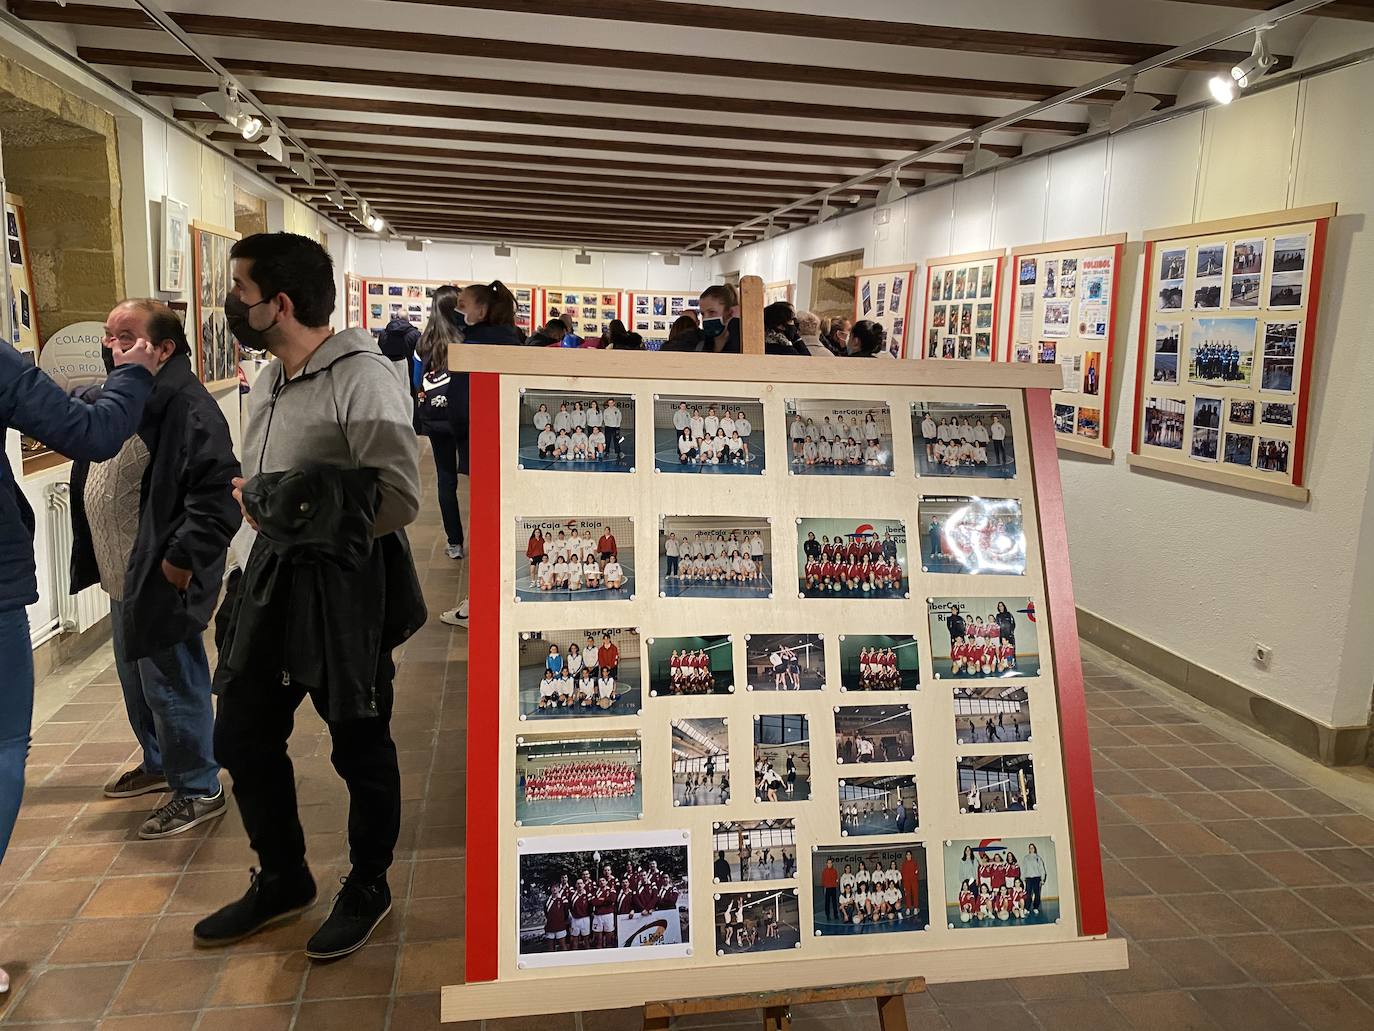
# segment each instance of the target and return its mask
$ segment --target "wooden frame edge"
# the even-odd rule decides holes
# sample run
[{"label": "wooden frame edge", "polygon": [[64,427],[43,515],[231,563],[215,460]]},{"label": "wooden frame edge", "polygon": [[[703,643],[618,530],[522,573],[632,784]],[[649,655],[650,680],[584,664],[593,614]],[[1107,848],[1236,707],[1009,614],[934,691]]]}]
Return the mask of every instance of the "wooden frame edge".
[{"label": "wooden frame edge", "polygon": [[1127,456],[1127,462],[1131,467],[1180,477],[1219,486],[1229,487],[1248,492],[1306,503],[1310,500],[1310,490],[1305,487],[1279,481],[1269,481],[1246,475],[1230,473],[1219,468],[1201,467],[1193,468],[1174,461],[1159,459],[1144,454],[1132,453]]},{"label": "wooden frame edge", "polygon": [[1290,209],[1148,230],[1142,235],[1147,244],[1177,238],[1221,234],[1252,229],[1282,226],[1288,224],[1313,221],[1335,217],[1337,210],[1336,201]]},{"label": "wooden frame edge", "polygon": [[1124,232],[1106,235],[1024,245],[1010,250],[1007,255],[1012,258],[1060,251],[1125,245],[1130,234]]},{"label": "wooden frame edge", "polygon": [[243,237],[236,230],[227,228],[202,220],[191,220],[190,228],[235,240],[239,240]]},{"label": "wooden frame edge", "polygon": [[1114,448],[1102,445],[1096,445],[1060,434],[1056,434],[1057,444],[1059,450],[1112,461],[1115,454]]},{"label": "wooden frame edge", "polygon": [[919,263],[913,261],[909,263],[860,268],[854,275],[858,276],[891,274],[890,273],[910,271],[914,276]]},{"label": "wooden frame edge", "polygon": [[1007,253],[1006,248],[996,248],[983,251],[927,259],[927,266],[939,266],[970,263],[989,260],[998,257],[1005,257]]}]

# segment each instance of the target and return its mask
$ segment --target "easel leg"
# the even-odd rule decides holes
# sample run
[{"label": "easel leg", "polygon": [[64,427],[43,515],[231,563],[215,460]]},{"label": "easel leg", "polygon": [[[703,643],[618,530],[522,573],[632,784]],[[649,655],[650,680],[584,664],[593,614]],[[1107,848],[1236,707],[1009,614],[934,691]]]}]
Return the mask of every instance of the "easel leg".
[{"label": "easel leg", "polygon": [[876,998],[880,1031],[908,1031],[907,1017],[904,1005],[904,995],[880,997]]},{"label": "easel leg", "polygon": [[791,1027],[790,1009],[786,1007],[773,1007],[764,1009],[764,1031],[790,1031]]}]

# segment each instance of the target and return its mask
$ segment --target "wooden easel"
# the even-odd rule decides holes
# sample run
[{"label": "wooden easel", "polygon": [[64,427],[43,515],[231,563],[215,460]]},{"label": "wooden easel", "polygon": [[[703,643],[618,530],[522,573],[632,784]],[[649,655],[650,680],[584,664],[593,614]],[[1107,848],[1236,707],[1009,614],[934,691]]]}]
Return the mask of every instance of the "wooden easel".
[{"label": "wooden easel", "polygon": [[764,1031],[791,1031],[791,1007],[854,999],[874,999],[877,1003],[880,1031],[907,1031],[908,1027],[903,996],[927,990],[924,976],[906,979],[767,993],[751,993],[647,1003],[644,1008],[644,1031],[670,1031],[672,1018],[692,1015],[762,1009]]}]

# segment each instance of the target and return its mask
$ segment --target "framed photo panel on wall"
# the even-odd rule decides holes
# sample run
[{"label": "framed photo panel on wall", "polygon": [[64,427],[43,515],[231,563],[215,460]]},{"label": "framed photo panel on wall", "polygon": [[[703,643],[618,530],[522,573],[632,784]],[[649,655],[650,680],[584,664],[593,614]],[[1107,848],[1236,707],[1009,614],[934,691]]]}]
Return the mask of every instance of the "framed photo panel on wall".
[{"label": "framed photo panel on wall", "polygon": [[196,317],[187,334],[195,342],[198,376],[204,384],[222,385],[238,378],[238,343],[229,331],[223,305],[230,286],[229,251],[240,235],[232,230],[192,222],[190,240],[194,275],[193,288]]},{"label": "framed photo panel on wall", "polygon": [[855,309],[853,319],[855,323],[866,320],[878,323],[885,331],[888,350],[893,357],[902,358],[908,357],[907,340],[912,293],[915,283],[915,265],[859,269],[855,283]]},{"label": "framed photo panel on wall", "polygon": [[699,324],[698,310],[700,302],[697,293],[647,292],[631,292],[628,297],[628,317],[625,321],[628,331],[638,333],[643,339],[646,350],[660,350],[667,341],[675,322],[685,316],[691,317]]},{"label": "framed photo panel on wall", "polygon": [[1005,255],[1002,250],[983,252],[931,259],[927,267],[923,326],[920,342],[920,357],[928,359],[991,362],[997,360],[997,331],[1001,292],[1001,278]]},{"label": "framed photo panel on wall", "polygon": [[1146,232],[1145,285],[1137,353],[1137,381],[1130,465],[1299,501],[1308,501],[1304,467],[1310,372],[1317,343],[1318,311],[1328,224],[1337,209],[1329,204]]},{"label": "framed photo panel on wall", "polygon": [[[616,288],[575,287],[545,287],[538,291],[540,299],[538,325],[542,325],[555,316],[573,324],[573,332],[581,338],[598,337],[613,320],[619,319],[628,323],[623,305],[624,293]],[[671,317],[665,312],[663,318],[671,327]],[[667,304],[669,297],[664,294],[657,296]],[[649,336],[641,332],[647,342]],[[662,335],[665,340],[667,335],[665,330]],[[654,295],[645,295],[652,300]]]}]

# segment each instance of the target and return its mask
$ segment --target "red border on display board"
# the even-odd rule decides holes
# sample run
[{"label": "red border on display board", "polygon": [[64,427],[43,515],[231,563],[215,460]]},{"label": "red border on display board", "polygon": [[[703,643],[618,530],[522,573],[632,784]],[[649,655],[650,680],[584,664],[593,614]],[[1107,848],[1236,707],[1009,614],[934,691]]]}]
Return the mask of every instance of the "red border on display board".
[{"label": "red border on display board", "polygon": [[1137,345],[1137,361],[1132,436],[1130,452],[1134,454],[1141,455],[1141,430],[1143,415],[1145,388],[1143,377],[1146,363],[1146,344],[1150,310],[1149,293],[1152,282],[1152,266],[1155,249],[1155,241],[1146,241],[1144,252],[1144,267],[1142,281],[1141,312]]},{"label": "red border on display board", "polygon": [[991,335],[993,344],[990,350],[990,362],[998,361],[995,344],[1000,313],[1003,306],[1003,300],[1001,295],[1003,275],[1003,265],[1006,259],[1005,255],[996,258],[996,270],[995,274],[993,324],[991,328]]},{"label": "red border on display board", "polygon": [[1050,389],[1027,389],[1025,394],[1046,594],[1045,629],[1052,649],[1073,864],[1077,892],[1079,929],[1084,936],[1107,935],[1108,926],[1085,697],[1059,465],[1058,441],[1053,420]]},{"label": "red border on display board", "polygon": [[[1113,367],[1115,363],[1115,351],[1118,343],[1117,338],[1118,321],[1120,310],[1120,289],[1123,278],[1121,271],[1125,244],[1116,244],[1113,248],[1113,289],[1102,380],[1100,399],[1099,432],[1098,442],[1104,447],[1112,448],[1113,408],[1111,391]],[[1008,347],[1008,359],[1011,352]]]},{"label": "red border on display board", "polygon": [[1302,367],[1301,391],[1298,397],[1292,475],[1292,484],[1300,486],[1304,484],[1308,405],[1310,394],[1310,379],[1315,351],[1315,340],[1321,297],[1321,287],[1324,269],[1324,260],[1329,218],[1316,219],[1313,244],[1313,260],[1307,286],[1309,297],[1306,321],[1304,327],[1304,353]]}]

